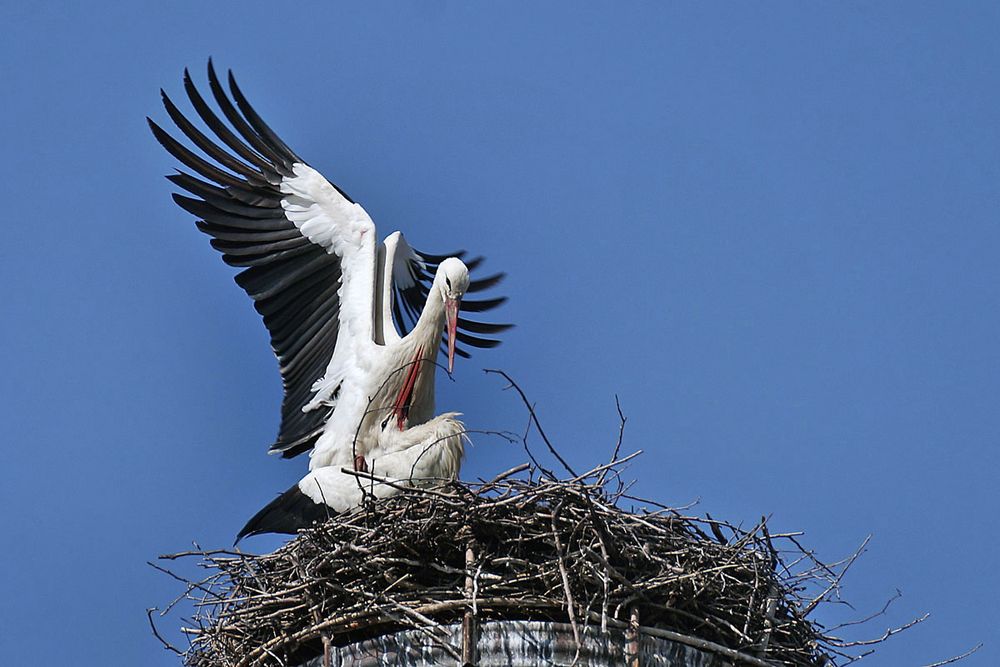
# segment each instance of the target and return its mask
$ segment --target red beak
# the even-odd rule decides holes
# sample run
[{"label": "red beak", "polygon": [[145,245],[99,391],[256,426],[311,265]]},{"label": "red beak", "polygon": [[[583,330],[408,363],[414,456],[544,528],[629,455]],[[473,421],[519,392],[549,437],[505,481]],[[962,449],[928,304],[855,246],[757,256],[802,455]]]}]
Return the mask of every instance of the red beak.
[{"label": "red beak", "polygon": [[452,373],[453,369],[456,338],[457,318],[459,307],[459,299],[447,298],[445,302],[446,323],[448,342],[448,372]]}]

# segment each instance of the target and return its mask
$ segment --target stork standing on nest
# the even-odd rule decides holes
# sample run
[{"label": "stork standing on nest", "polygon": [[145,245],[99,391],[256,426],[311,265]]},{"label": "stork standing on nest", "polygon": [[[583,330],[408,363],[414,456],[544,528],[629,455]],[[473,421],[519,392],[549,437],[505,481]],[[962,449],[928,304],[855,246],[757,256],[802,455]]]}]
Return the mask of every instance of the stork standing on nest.
[{"label": "stork standing on nest", "polygon": [[511,326],[464,320],[458,312],[483,312],[499,306],[505,298],[470,300],[463,296],[490,288],[502,279],[502,273],[473,281],[468,273],[479,266],[481,257],[463,263],[464,252],[435,256],[412,249],[398,231],[378,243],[374,224],[363,208],[299,157],[265,124],[243,95],[230,71],[228,96],[210,61],[207,72],[211,93],[228,126],[206,102],[185,70],[184,88],[196,114],[216,138],[210,138],[183,115],[162,90],[163,103],[171,120],[201,154],[185,146],[148,118],[154,137],[193,174],[181,171],[167,178],[194,197],[174,194],[174,201],[198,218],[198,228],[212,237],[212,243],[228,264],[244,269],[235,280],[251,296],[269,331],[272,347],[279,361],[284,390],[279,436],[269,451],[290,457],[311,449],[310,471],[326,466],[354,465],[360,471],[367,467],[366,456],[378,447],[402,449],[422,442],[416,433],[408,440],[401,434],[433,417],[435,368],[439,346],[446,347],[449,374],[456,355],[469,356],[462,346],[494,348],[500,341],[487,337]]}]

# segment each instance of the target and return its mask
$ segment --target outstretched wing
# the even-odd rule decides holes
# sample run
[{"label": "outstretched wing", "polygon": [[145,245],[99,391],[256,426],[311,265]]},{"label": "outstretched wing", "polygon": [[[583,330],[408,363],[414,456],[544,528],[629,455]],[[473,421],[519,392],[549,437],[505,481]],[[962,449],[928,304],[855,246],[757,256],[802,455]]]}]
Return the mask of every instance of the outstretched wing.
[{"label": "outstretched wing", "polygon": [[[446,255],[433,255],[412,249],[400,235],[394,249],[392,272],[392,319],[401,337],[411,331],[423,309],[439,264],[450,256],[464,260],[465,250]],[[460,344],[477,348],[490,348],[498,346],[501,341],[483,336],[497,334],[511,328],[512,324],[495,324],[470,320],[459,316],[456,337]],[[461,300],[460,312],[482,312],[494,309],[507,301],[506,297],[471,299],[466,297]],[[497,285],[505,276],[502,272],[482,278],[471,280],[466,294],[476,294]],[[472,277],[482,264],[483,256],[464,261]],[[460,345],[456,345],[455,353],[466,359],[471,354]],[[446,346],[446,332],[442,331],[442,346]]]},{"label": "outstretched wing", "polygon": [[363,209],[295,154],[255,113],[229,72],[227,94],[209,60],[208,77],[211,94],[229,126],[215,112],[197,90],[185,69],[184,88],[197,115],[214,135],[212,139],[190,122],[161,90],[164,106],[174,124],[201,154],[183,145],[151,120],[147,119],[158,142],[192,173],[181,171],[166,178],[191,195],[173,194],[178,205],[198,218],[197,227],[212,238],[211,243],[229,265],[243,269],[235,279],[253,300],[271,336],[271,344],[279,362],[284,389],[279,436],[270,449],[288,458],[311,448],[331,411],[329,402],[309,411],[302,410],[312,397],[314,383],[324,375],[337,347],[340,320],[351,316],[371,321],[371,303],[340,303],[341,285],[353,279],[359,239],[369,231],[374,238],[374,225]]}]

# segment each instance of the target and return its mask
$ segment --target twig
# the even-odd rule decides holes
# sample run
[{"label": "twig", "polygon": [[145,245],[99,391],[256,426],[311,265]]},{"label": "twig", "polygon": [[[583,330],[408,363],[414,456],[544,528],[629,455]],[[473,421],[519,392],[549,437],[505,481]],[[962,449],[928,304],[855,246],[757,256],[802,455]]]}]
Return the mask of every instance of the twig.
[{"label": "twig", "polygon": [[931,615],[925,614],[900,626],[887,629],[880,637],[868,640],[862,640],[847,642],[836,642],[835,645],[841,648],[845,648],[861,646],[868,646],[878,644],[883,642],[892,636],[923,622]]},{"label": "twig", "polygon": [[549,451],[572,477],[577,477],[577,473],[574,471],[553,446],[546,435],[538,419],[533,406],[528,400],[526,395],[516,382],[504,371],[497,369],[484,369],[485,374],[497,374],[502,376],[519,395],[528,411],[531,419],[544,443],[545,443]]},{"label": "twig", "polygon": [[579,631],[576,621],[575,610],[575,604],[563,556],[563,550],[556,524],[557,516],[563,505],[558,505],[553,511],[551,515],[552,537],[553,537],[559,569],[562,580],[566,603],[566,608],[572,629],[576,645],[578,652],[581,645]]},{"label": "twig", "polygon": [[981,642],[964,653],[944,660],[925,665],[924,667],[941,667],[944,665],[950,664],[965,659],[978,651],[983,645]]},{"label": "twig", "polygon": [[180,656],[186,655],[185,653],[175,647],[163,638],[158,631],[152,616],[155,611],[159,611],[155,608],[147,608],[147,618],[152,632],[156,639],[160,641],[164,648]]},{"label": "twig", "polygon": [[[617,412],[619,419],[619,430],[615,446],[612,455],[610,463],[613,464],[618,460],[618,455],[623,441],[624,431],[627,420],[622,411],[618,395],[615,393],[615,403]],[[598,485],[603,485],[607,471],[611,466],[603,469],[598,480]]]}]

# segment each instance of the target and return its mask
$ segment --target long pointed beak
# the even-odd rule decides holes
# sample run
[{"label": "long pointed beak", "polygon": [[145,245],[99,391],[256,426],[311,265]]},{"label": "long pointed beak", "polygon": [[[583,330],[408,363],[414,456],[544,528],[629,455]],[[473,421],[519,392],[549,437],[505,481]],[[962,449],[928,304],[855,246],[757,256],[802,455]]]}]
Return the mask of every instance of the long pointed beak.
[{"label": "long pointed beak", "polygon": [[453,369],[455,348],[456,340],[457,318],[460,300],[452,298],[446,298],[445,303],[446,323],[448,343],[448,372],[452,373]]}]

